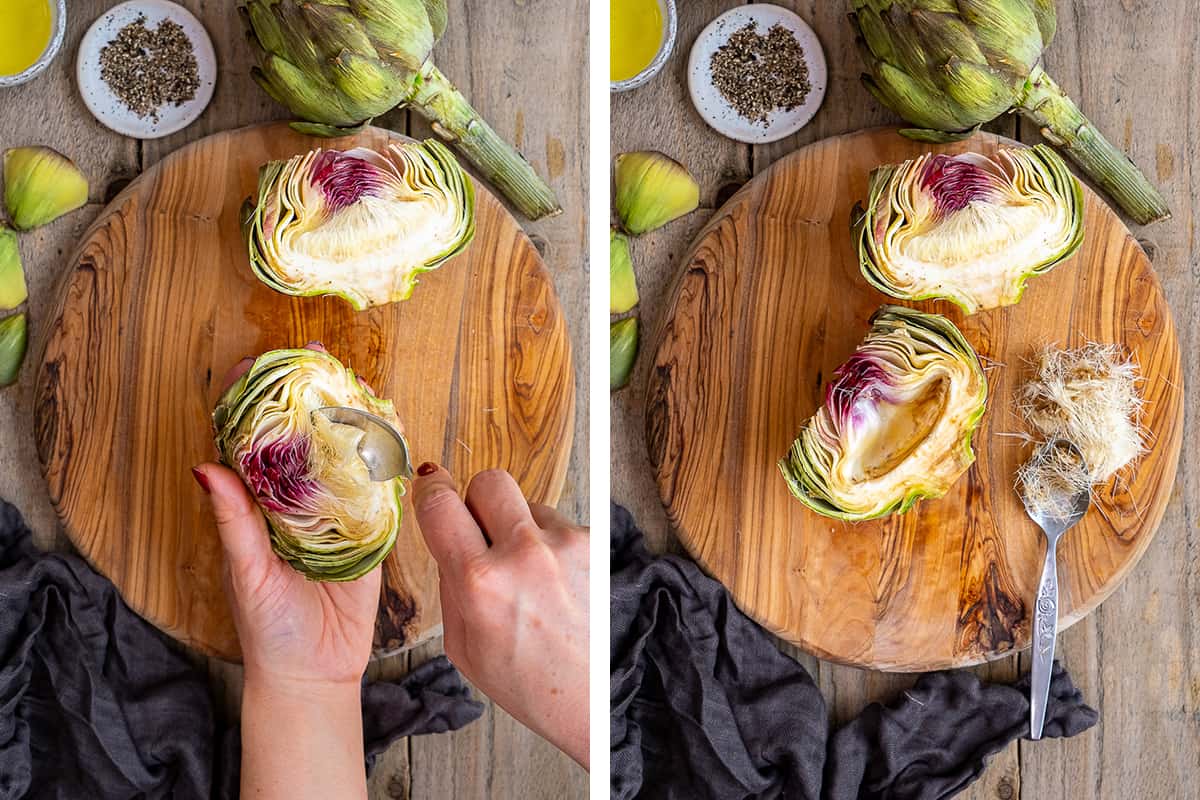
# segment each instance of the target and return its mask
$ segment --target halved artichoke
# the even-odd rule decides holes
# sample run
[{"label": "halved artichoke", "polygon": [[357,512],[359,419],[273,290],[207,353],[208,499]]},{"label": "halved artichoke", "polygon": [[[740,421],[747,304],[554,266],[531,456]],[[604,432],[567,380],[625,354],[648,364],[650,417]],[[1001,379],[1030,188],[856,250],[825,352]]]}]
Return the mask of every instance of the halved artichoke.
[{"label": "halved artichoke", "polygon": [[318,149],[286,161],[270,162],[260,170],[257,203],[246,215],[245,226],[252,269],[264,283],[282,293],[299,296],[338,295],[358,309],[409,299],[421,273],[431,271],[466,248],[475,232],[473,184],[450,151],[436,140],[393,142],[381,153],[361,148],[343,151]]},{"label": "halved artichoke", "polygon": [[855,223],[862,273],[872,285],[891,296],[912,300],[944,298],[960,306],[966,313],[1018,303],[1030,276],[1043,274],[1076,252],[1084,237],[1082,186],[1055,152],[1042,144],[1029,148],[1004,148],[994,160],[973,152],[957,156],[931,155],[874,170],[870,176],[868,208],[858,214]]},{"label": "halved artichoke", "polygon": [[375,397],[361,385],[353,372],[328,353],[306,349],[271,351],[257,358],[251,368],[223,394],[213,413],[216,447],[222,462],[236,471],[247,485],[267,519],[274,551],[308,578],[321,581],[347,581],[357,579],[378,565],[393,548],[401,523],[401,498],[405,492],[401,479],[373,483],[357,449],[363,434],[358,428],[332,422],[316,410],[326,406],[346,406],[371,412],[400,427],[392,403]]},{"label": "halved artichoke", "polygon": [[808,421],[779,466],[791,492],[809,508],[826,516],[854,522],[909,510],[918,499],[941,497],[975,459],[970,440],[986,408],[987,382],[975,352],[959,330],[944,317],[895,306],[882,306],[872,317],[870,331],[852,356],[835,373],[826,389],[824,404]]}]

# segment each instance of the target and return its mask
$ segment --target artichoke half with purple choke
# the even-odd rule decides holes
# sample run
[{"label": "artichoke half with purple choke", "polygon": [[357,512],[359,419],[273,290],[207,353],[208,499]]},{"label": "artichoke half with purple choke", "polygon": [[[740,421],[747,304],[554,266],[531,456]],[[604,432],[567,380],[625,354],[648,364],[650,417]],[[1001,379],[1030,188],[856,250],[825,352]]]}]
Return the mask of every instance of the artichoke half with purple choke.
[{"label": "artichoke half with purple choke", "polygon": [[213,412],[215,442],[221,461],[239,474],[265,515],[274,552],[312,581],[350,581],[361,577],[378,565],[393,549],[401,523],[401,498],[406,491],[400,478],[374,483],[357,449],[364,434],[359,428],[331,421],[317,409],[332,406],[356,408],[377,415],[400,429],[392,402],[374,397],[348,368],[327,352],[305,349],[271,351],[257,358],[249,370],[224,393]]},{"label": "artichoke half with purple choke", "polygon": [[475,233],[475,200],[473,184],[449,150],[435,140],[394,142],[382,152],[361,148],[344,151],[318,149],[285,161],[270,162],[260,170],[257,201],[244,218],[250,261],[256,276],[273,289],[294,296],[335,295],[346,299],[356,310],[409,299],[421,273],[433,270],[467,248]]},{"label": "artichoke half with purple choke", "polygon": [[1002,148],[993,159],[973,152],[954,156],[928,154],[900,164],[879,167],[871,173],[867,208],[857,214],[855,231],[862,273],[873,286],[894,297],[911,300],[942,298],[958,304],[966,313],[1015,304],[1021,299],[1028,277],[1043,274],[1078,251],[1084,237],[1084,198],[1082,188],[1059,156],[1043,144],[1030,148]]},{"label": "artichoke half with purple choke", "polygon": [[792,494],[818,514],[849,521],[861,521],[907,511],[920,499],[942,497],[975,460],[971,439],[986,409],[987,382],[975,352],[959,330],[944,317],[895,306],[883,306],[872,317],[870,331],[851,357],[835,371],[832,382],[826,386],[824,403],[805,425],[779,467]]}]

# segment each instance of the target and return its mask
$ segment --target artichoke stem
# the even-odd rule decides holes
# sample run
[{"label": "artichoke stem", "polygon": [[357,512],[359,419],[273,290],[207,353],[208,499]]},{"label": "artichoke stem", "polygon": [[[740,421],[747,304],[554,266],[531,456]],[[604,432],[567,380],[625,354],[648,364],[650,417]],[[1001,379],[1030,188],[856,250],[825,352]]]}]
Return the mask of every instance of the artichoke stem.
[{"label": "artichoke stem", "polygon": [[1061,149],[1135,221],[1140,224],[1148,224],[1170,218],[1171,211],[1158,191],[1125,153],[1113,145],[1098,131],[1060,87],[1038,66],[1029,77],[1029,89],[1024,99],[1017,107],[1021,114],[1038,125],[1044,137]]},{"label": "artichoke stem", "polygon": [[441,72],[430,62],[425,65],[408,103],[430,122],[436,134],[452,144],[476,167],[487,181],[498,187],[522,214],[533,220],[561,213],[561,208],[553,191],[537,174],[520,153],[497,134]]}]

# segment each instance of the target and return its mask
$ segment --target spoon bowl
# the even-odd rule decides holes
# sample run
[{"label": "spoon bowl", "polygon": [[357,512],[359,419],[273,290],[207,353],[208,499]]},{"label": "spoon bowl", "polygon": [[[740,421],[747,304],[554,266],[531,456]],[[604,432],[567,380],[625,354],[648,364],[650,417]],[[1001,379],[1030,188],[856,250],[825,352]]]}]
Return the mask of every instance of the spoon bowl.
[{"label": "spoon bowl", "polygon": [[333,422],[357,428],[365,433],[358,446],[358,454],[366,466],[372,481],[380,482],[399,477],[410,480],[414,476],[408,444],[403,436],[389,423],[380,417],[359,409],[347,407],[323,407],[317,411]]}]

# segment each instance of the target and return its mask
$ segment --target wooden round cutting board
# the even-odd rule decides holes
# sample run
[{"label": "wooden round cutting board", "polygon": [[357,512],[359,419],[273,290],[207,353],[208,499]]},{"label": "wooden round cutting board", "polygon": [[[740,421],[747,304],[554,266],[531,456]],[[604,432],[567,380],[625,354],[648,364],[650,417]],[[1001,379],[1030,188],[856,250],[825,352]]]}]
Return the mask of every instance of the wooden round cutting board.
[{"label": "wooden round cutting board", "polygon": [[[51,498],[74,544],[115,585],[132,608],[172,635],[208,654],[237,660],[240,651],[221,581],[221,553],[210,508],[190,475],[190,466],[215,457],[210,416],[228,369],[245,356],[317,340],[366,379],[380,395],[394,400],[416,461],[440,461],[463,482],[482,468],[507,468],[533,500],[554,505],[562,490],[573,432],[574,378],[567,328],[550,276],[528,237],[496,198],[477,183],[477,234],[467,252],[424,277],[409,301],[359,313],[337,298],[293,298],[272,291],[253,277],[239,225],[239,207],[255,190],[259,165],[319,147],[383,147],[392,134],[376,128],[337,142],[309,139],[279,123],[220,133],[183,148],[145,172],[118,196],[86,233],[75,255],[50,329],[36,389],[37,443]],[[436,565],[426,550],[407,499],[398,544],[387,561],[375,642],[377,654],[406,648],[440,631]]]},{"label": "wooden round cutting board", "polygon": [[[1123,344],[1140,364],[1151,450],[1119,484],[1105,488],[1087,517],[1059,543],[1060,626],[1078,621],[1114,590],[1148,546],[1168,502],[1181,447],[1183,382],[1175,327],[1158,279],[1140,247],[1114,213],[1090,190],[1086,192],[1086,237],[1080,252],[1047,275],[1032,279],[1020,305],[965,317],[950,303],[934,301],[910,305],[945,315],[958,325],[988,365],[989,409],[976,439],[977,462],[943,499],[921,501],[910,513],[858,525],[815,515],[791,496],[776,466],[807,418],[820,406],[824,383],[864,337],[872,311],[890,300],[862,278],[848,228],[852,207],[866,197],[868,173],[877,165],[909,159],[931,149],[887,129],[828,139],[789,155],[741,189],[704,228],[685,258],[658,344],[648,392],[647,440],[661,496],[681,541],[704,568],[728,587],[740,608],[773,632],[822,658],[881,670],[916,671],[973,664],[1026,646],[1044,547],[1040,531],[1026,518],[1014,487],[1015,471],[1030,449],[1008,433],[1022,432],[1013,397],[1030,372],[1024,361],[1045,344],[1078,346],[1086,340]],[[938,150],[995,152],[1000,138],[981,135]]]}]

